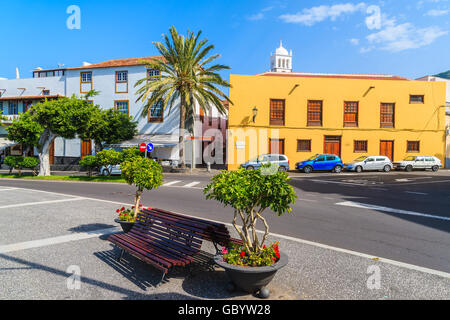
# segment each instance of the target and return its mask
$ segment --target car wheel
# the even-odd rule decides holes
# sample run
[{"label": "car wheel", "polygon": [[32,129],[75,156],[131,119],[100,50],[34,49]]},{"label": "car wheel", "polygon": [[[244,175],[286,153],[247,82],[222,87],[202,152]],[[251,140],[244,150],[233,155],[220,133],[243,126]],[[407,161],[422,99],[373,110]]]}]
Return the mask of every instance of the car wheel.
[{"label": "car wheel", "polygon": [[278,171],[282,172],[286,172],[287,170],[287,168],[283,166],[280,166],[278,169]]},{"label": "car wheel", "polygon": [[343,168],[341,167],[343,166],[338,166],[340,165],[336,166],[335,166],[333,170],[334,173],[341,173]]},{"label": "car wheel", "polygon": [[360,166],[357,166],[355,170],[357,173],[361,173],[363,170],[364,169]]},{"label": "car wheel", "polygon": [[303,170],[303,172],[308,174],[312,172],[313,170],[314,169],[310,166],[306,166]]},{"label": "car wheel", "polygon": [[104,176],[108,176],[109,175],[109,171],[106,169],[105,168],[102,172],[103,177]]},{"label": "car wheel", "polygon": [[414,169],[413,168],[411,165],[407,165],[409,166],[406,166],[405,171],[410,172]]},{"label": "car wheel", "polygon": [[391,171],[391,167],[388,165],[386,165],[383,169],[384,172],[390,172]]},{"label": "car wheel", "polygon": [[433,172],[437,172],[439,169],[439,167],[438,166],[434,166],[431,168]]},{"label": "car wheel", "polygon": [[252,170],[255,168],[252,166],[247,166],[246,170],[247,169],[248,170]]}]

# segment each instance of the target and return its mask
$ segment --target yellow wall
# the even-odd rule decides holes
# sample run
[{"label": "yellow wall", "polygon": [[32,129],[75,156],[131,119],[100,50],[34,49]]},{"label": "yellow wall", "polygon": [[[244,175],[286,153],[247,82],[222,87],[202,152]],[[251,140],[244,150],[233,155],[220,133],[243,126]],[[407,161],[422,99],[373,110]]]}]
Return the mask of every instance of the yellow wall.
[{"label": "yellow wall", "polygon": [[[341,156],[344,162],[348,162],[362,155],[378,155],[380,151],[380,140],[394,140],[394,162],[403,159],[406,155],[407,140],[420,141],[420,154],[438,156],[444,165],[445,143],[445,83],[417,81],[298,77],[294,76],[260,76],[230,75],[231,86],[230,97],[234,104],[229,107],[228,168],[235,169],[250,158],[268,151],[268,137],[278,134],[280,139],[285,139],[285,153],[290,161],[290,167],[294,170],[295,163],[316,154],[324,152],[324,135],[342,135]],[[307,100],[323,100],[323,127],[307,127]],[[285,126],[269,126],[270,110],[270,99],[285,99]],[[358,128],[343,127],[344,101],[359,101]],[[380,106],[382,102],[395,104],[395,128],[380,129]],[[297,152],[297,139],[312,139],[312,152]],[[354,140],[368,140],[368,153],[353,153]],[[409,104],[410,94],[425,96],[425,104]],[[246,140],[245,149],[236,149],[236,141]],[[254,124],[252,120],[252,110],[255,106],[259,110]],[[250,136],[254,134],[255,138],[242,138],[246,133]],[[376,87],[367,92],[371,86]],[[296,89],[292,90],[297,83]]]}]

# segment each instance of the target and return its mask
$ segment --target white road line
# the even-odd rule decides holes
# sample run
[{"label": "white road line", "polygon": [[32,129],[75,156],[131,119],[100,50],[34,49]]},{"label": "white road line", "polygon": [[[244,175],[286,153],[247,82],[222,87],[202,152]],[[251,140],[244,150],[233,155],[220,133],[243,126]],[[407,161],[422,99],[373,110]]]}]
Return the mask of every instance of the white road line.
[{"label": "white road line", "polygon": [[182,181],[172,181],[170,182],[169,182],[165,184],[163,184],[164,187],[173,185],[178,183]]},{"label": "white road line", "polygon": [[0,209],[13,208],[17,207],[30,206],[46,204],[51,204],[64,202],[75,201],[85,200],[85,198],[77,198],[79,197],[75,198],[68,199],[54,200],[46,201],[36,202],[22,203],[10,205],[2,206],[0,206]]},{"label": "white road line", "polygon": [[[340,252],[372,260],[376,259],[377,262],[385,263],[404,268],[412,270],[435,275],[447,278],[450,278],[450,273],[418,266],[380,257],[377,256],[336,247],[331,246],[316,242],[301,239],[289,236],[274,233],[270,233],[270,235],[276,237],[316,247],[327,249],[338,252]],[[108,200],[92,198],[84,198],[84,199],[93,201],[97,201],[109,203],[121,204],[130,206],[134,204],[129,204]],[[33,189],[20,188],[16,188],[23,190],[28,190],[58,195],[67,196],[74,196],[72,195],[53,192]],[[232,228],[233,228],[233,224],[222,221],[206,219],[213,222],[222,223]],[[184,213],[178,213],[191,217],[198,218],[198,217]],[[258,233],[264,234],[264,231],[257,230]],[[96,231],[97,234],[99,231]],[[114,233],[115,231],[111,232]]]},{"label": "white road line", "polygon": [[344,202],[336,203],[336,205],[344,206],[374,210],[382,211],[387,212],[405,215],[418,216],[422,217],[442,220],[446,221],[450,221],[450,217],[448,217],[433,215],[422,213],[412,211],[397,209],[386,207],[374,205],[355,202],[349,201]]},{"label": "white road line", "polygon": [[113,227],[115,228],[110,228],[93,231],[89,232],[72,234],[68,235],[51,238],[44,239],[25,242],[0,246],[0,254],[3,254],[11,252],[41,247],[81,240],[93,238],[98,237],[104,235],[111,234],[120,231],[120,227]]},{"label": "white road line", "polygon": [[183,186],[183,187],[188,188],[194,187],[195,186],[201,183],[197,181],[193,181],[195,182],[192,182]]},{"label": "white road line", "polygon": [[326,180],[320,180],[312,179],[310,180],[317,183],[330,184],[340,184],[352,186],[365,186],[364,184],[350,183],[346,182],[342,182]]},{"label": "white road line", "polygon": [[0,191],[4,191],[17,190],[17,188],[9,188],[5,189],[0,189]]},{"label": "white road line", "polygon": [[416,192],[409,191],[405,191],[405,193],[413,194],[420,195],[428,195],[428,193]]}]

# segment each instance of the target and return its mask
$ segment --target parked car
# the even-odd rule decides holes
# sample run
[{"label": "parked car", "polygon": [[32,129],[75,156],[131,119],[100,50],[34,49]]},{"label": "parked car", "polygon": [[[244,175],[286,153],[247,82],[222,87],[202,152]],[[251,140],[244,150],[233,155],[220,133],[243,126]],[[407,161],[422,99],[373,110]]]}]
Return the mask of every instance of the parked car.
[{"label": "parked car", "polygon": [[388,157],[384,156],[362,156],[345,165],[345,169],[348,171],[355,171],[359,173],[363,171],[378,171],[382,170],[387,173],[393,169],[393,165],[391,161]]},{"label": "parked car", "polygon": [[433,156],[407,156],[404,160],[399,162],[395,162],[394,165],[397,170],[404,170],[410,173],[414,169],[423,170],[430,169],[435,172],[439,170],[442,165],[440,160]]},{"label": "parked car", "polygon": [[106,176],[110,175],[109,174],[109,171],[111,171],[111,175],[121,175],[121,172],[120,165],[116,165],[112,166],[110,165],[108,166],[102,166],[99,171],[101,175]]},{"label": "parked car", "polygon": [[247,169],[247,170],[251,170],[260,168],[262,164],[266,164],[270,163],[279,165],[279,171],[288,171],[289,169],[289,161],[287,156],[283,154],[263,154],[246,162],[242,164],[241,163],[241,167]]},{"label": "parked car", "polygon": [[317,154],[304,161],[296,163],[296,169],[297,169],[306,173],[310,173],[314,171],[331,171],[337,173],[343,172],[344,165],[340,157],[336,155],[328,154]]}]

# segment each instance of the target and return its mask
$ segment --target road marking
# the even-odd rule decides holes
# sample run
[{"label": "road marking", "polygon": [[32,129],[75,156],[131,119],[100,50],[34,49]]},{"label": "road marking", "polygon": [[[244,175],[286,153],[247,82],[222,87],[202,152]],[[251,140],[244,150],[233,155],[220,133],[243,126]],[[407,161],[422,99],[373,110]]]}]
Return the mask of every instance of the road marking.
[{"label": "road marking", "polygon": [[193,181],[195,182],[192,182],[183,186],[183,187],[188,188],[194,187],[195,186],[201,183],[197,181]]},{"label": "road marking", "polygon": [[112,228],[102,229],[88,232],[72,234],[68,235],[51,238],[37,240],[18,243],[14,244],[4,245],[0,246],[0,254],[29,249],[47,246],[75,241],[93,238],[114,233],[115,233],[121,230],[119,227],[114,227]]},{"label": "road marking", "polygon": [[[418,266],[398,261],[380,257],[373,255],[368,254],[331,246],[316,242],[314,242],[293,237],[274,233],[270,233],[270,235],[276,237],[316,247],[327,249],[334,251],[365,258],[370,260],[377,259],[377,262],[380,262],[424,273],[435,275],[446,278],[450,278],[450,273]],[[129,206],[134,205],[120,202],[102,199],[90,198],[84,198],[84,199],[93,201],[97,201],[109,203],[120,204]],[[72,195],[40,190],[23,188],[16,188],[22,190],[29,191],[33,191],[64,196],[75,196]],[[214,220],[210,219],[205,219],[210,221],[224,224],[229,227],[234,228],[232,224],[227,222]],[[184,213],[178,213],[189,217],[200,218],[197,216],[195,216]],[[260,230],[257,230],[258,233],[264,234],[264,231]],[[100,231],[92,231],[94,232],[98,233]]]},{"label": "road marking", "polygon": [[414,181],[409,179],[403,178],[401,179],[395,179],[396,182],[407,182]]},{"label": "road marking", "polygon": [[310,180],[317,183],[330,184],[340,184],[352,186],[361,186],[361,184],[351,183],[346,182],[342,182],[326,180],[320,180],[312,179]]},{"label": "road marking", "polygon": [[178,183],[182,181],[172,181],[170,182],[169,182],[163,185],[164,187],[173,185]]},{"label": "road marking", "polygon": [[344,202],[336,203],[336,205],[344,206],[374,210],[375,210],[394,213],[406,215],[418,216],[428,218],[450,221],[450,217],[446,217],[434,215],[405,210],[397,209],[386,207],[374,205],[355,202],[349,201]]},{"label": "road marking", "polygon": [[413,185],[424,184],[441,183],[450,182],[450,180],[439,180],[437,181],[430,181],[420,182],[416,182],[401,184],[397,184],[397,186],[400,185]]},{"label": "road marking", "polygon": [[409,191],[405,191],[405,193],[413,194],[420,195],[428,195],[428,193],[416,192]]},{"label": "road marking", "polygon": [[75,201],[85,200],[85,198],[78,197],[76,198],[67,199],[55,200],[46,201],[36,202],[22,203],[10,205],[2,206],[0,206],[0,209],[13,208],[17,207],[30,206],[46,204],[51,204],[64,202]]},{"label": "road marking", "polygon": [[9,188],[5,189],[0,189],[0,191],[4,191],[17,190],[17,188]]}]

